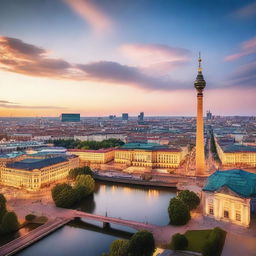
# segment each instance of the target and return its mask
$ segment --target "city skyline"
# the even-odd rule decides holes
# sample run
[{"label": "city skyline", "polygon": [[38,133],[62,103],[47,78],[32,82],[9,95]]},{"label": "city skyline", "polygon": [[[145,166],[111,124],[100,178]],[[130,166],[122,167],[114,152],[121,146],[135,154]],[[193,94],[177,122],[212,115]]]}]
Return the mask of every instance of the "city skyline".
[{"label": "city skyline", "polygon": [[0,116],[58,116],[62,113],[77,112],[84,116],[96,116],[119,115],[126,111],[133,117],[143,110],[147,116],[161,115],[166,116],[196,116],[195,92],[193,84],[196,77],[198,51],[202,52],[202,64],[207,85],[204,97],[204,110],[210,109],[214,115],[256,115],[256,104],[255,100],[256,86],[255,68],[256,44],[255,30],[256,20],[256,1],[232,1],[232,7],[228,0],[218,2],[192,1],[128,1],[106,1],[58,0],[14,1],[0,0],[0,19],[1,28],[0,47],[0,69],[1,83]]}]

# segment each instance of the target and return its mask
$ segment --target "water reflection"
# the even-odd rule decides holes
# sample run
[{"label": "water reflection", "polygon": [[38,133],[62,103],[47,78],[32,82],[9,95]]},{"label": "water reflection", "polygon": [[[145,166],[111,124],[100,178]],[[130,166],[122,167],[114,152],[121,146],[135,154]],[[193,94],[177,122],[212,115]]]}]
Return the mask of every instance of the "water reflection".
[{"label": "water reflection", "polygon": [[[169,200],[176,195],[176,189],[163,188],[165,189],[141,187],[136,186],[97,182],[94,195],[90,196],[81,202],[75,207],[83,211],[103,215],[107,214],[108,216],[160,225],[164,225],[168,224],[169,220],[167,211]],[[81,256],[98,256],[105,252],[109,252],[109,247],[112,241],[119,238],[129,238],[132,232],[136,232],[130,228],[120,226],[111,224],[111,229],[102,229],[102,223],[90,221],[88,224],[82,221],[74,221],[60,229],[21,252],[16,255],[23,256],[57,256],[55,255],[68,256],[72,255]]]},{"label": "water reflection", "polygon": [[76,207],[78,209],[87,212],[105,216],[106,214],[111,217],[114,217],[145,222],[150,222],[154,224],[163,225],[169,224],[168,213],[167,211],[169,200],[176,195],[176,189],[166,188],[150,188],[133,185],[127,185],[96,182],[96,193],[80,202]]}]

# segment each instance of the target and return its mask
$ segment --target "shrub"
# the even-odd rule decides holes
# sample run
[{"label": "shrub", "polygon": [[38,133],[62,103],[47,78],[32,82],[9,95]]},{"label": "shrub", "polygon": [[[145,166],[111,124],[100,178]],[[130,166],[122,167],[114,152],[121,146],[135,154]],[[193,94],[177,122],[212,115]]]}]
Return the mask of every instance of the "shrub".
[{"label": "shrub", "polygon": [[200,203],[200,199],[197,195],[197,194],[192,191],[186,190],[179,192],[178,196],[176,197],[181,200],[186,204],[184,205],[187,205],[188,206],[190,210],[197,208],[197,207]]},{"label": "shrub", "polygon": [[189,209],[184,203],[184,202],[179,199],[175,198],[172,198],[170,201],[169,205],[168,210],[169,215],[170,223],[174,225],[185,225],[190,219],[190,213]]},{"label": "shrub", "polygon": [[128,251],[128,255],[131,256],[152,256],[155,250],[155,242],[152,233],[148,232],[149,231],[141,230],[143,231],[139,231],[132,236],[129,242]]},{"label": "shrub", "polygon": [[19,227],[19,223],[16,215],[15,212],[6,212],[4,216],[3,217],[1,227],[1,233],[4,234],[10,233],[14,231],[18,230]]},{"label": "shrub", "polygon": [[188,241],[186,237],[183,235],[179,233],[177,233],[173,235],[172,238],[171,244],[171,248],[175,250],[182,250],[186,249],[188,245]]},{"label": "shrub", "polygon": [[110,256],[126,256],[128,255],[128,251],[129,241],[127,240],[116,240],[112,242],[110,249]]},{"label": "shrub", "polygon": [[25,216],[26,221],[33,221],[36,217],[36,216],[32,214],[29,214]]},{"label": "shrub", "polygon": [[203,255],[204,256],[220,256],[222,251],[223,246],[225,241],[226,232],[223,230],[217,227],[210,232],[210,233],[207,241],[204,246],[202,251]]},{"label": "shrub", "polygon": [[0,224],[2,221],[3,217],[6,213],[7,212],[6,207],[6,199],[3,194],[0,194]]}]

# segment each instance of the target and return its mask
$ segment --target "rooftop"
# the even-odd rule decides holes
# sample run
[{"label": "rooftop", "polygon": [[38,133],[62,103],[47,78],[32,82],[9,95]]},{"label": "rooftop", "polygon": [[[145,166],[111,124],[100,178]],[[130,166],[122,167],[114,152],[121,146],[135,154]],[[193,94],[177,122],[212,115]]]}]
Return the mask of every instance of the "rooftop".
[{"label": "rooftop", "polygon": [[251,173],[240,169],[231,169],[233,170],[221,171],[217,171],[210,176],[209,177],[207,183],[203,189],[203,191],[208,191],[212,192],[216,191],[225,186],[227,187],[234,192],[242,197],[255,197],[256,195],[256,174]]},{"label": "rooftop", "polygon": [[232,144],[230,145],[223,146],[223,151],[227,153],[246,152],[255,152],[256,154],[256,146],[248,146],[240,144]]},{"label": "rooftop", "polygon": [[124,145],[120,148],[123,149],[140,149],[149,150],[164,149],[168,149],[168,147],[167,146],[163,146],[159,144],[155,143],[128,143]]},{"label": "rooftop", "polygon": [[78,149],[68,149],[68,152],[85,152],[100,153],[106,153],[114,150],[114,148],[105,148],[96,150]]},{"label": "rooftop", "polygon": [[67,161],[67,159],[63,157],[53,157],[55,158],[37,159],[30,159],[32,158],[25,159],[21,161],[16,162],[7,164],[7,167],[10,168],[20,169],[27,170],[41,169],[42,168],[56,164],[66,161]]}]

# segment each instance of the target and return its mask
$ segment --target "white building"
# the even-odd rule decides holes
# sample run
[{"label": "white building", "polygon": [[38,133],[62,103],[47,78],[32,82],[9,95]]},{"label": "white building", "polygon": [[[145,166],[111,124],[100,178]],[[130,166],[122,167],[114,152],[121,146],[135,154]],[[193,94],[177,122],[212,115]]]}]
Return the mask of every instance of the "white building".
[{"label": "white building", "polygon": [[206,185],[203,189],[203,209],[204,215],[214,218],[218,220],[229,222],[246,227],[249,227],[251,214],[252,212],[256,212],[256,174],[255,174],[238,169],[222,171],[217,171],[209,177]]}]

